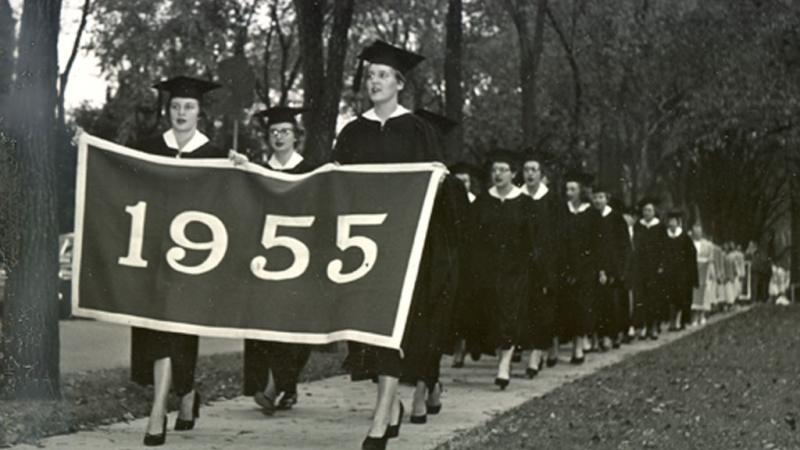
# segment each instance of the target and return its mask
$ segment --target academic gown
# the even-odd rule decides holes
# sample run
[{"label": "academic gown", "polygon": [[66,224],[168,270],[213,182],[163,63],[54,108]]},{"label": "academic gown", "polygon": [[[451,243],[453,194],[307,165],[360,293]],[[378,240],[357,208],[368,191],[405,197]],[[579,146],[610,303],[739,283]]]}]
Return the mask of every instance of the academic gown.
[{"label": "academic gown", "polygon": [[[167,357],[171,359],[173,384],[176,393],[181,397],[194,389],[194,373],[196,365],[198,350],[198,336],[154,330],[143,328],[133,327],[131,337],[131,379],[135,382],[142,385],[151,385],[153,381],[153,365],[155,361]],[[185,158],[227,158],[227,153],[209,142],[198,144],[205,138],[198,132],[193,140],[184,148],[190,148],[197,144],[197,148],[190,152],[181,153],[173,146],[168,145],[166,139],[167,133],[147,139],[133,145],[132,148],[154,155]]]},{"label": "academic gown", "polygon": [[[423,119],[412,114],[400,106],[383,124],[372,109],[346,125],[338,135],[333,153],[333,160],[342,164],[431,162],[442,161],[438,135],[431,125]],[[348,354],[343,365],[349,372],[353,381],[372,379],[382,375],[400,378],[404,370],[413,378],[428,371],[431,337],[428,317],[432,308],[430,302],[436,300],[429,293],[431,284],[440,285],[439,277],[450,277],[445,271],[437,271],[433,262],[442,252],[432,253],[430,242],[442,241],[435,236],[438,227],[432,226],[428,234],[402,344],[403,354],[418,362],[409,370],[409,364],[403,362],[399,352],[391,349],[353,342],[348,343]],[[433,212],[432,223],[438,222],[437,213]],[[425,348],[415,348],[423,344]],[[420,357],[412,356],[416,352]]]},{"label": "academic gown", "polygon": [[529,330],[527,334],[530,341],[530,347],[541,350],[547,350],[552,344],[552,339],[555,335],[557,308],[557,264],[560,253],[558,234],[558,204],[554,194],[541,184],[536,192],[529,192],[526,185],[521,188],[525,194],[532,198],[532,220],[535,221],[536,233],[534,237],[535,263],[530,266],[529,277],[530,292],[529,315]]},{"label": "academic gown", "polygon": [[470,259],[474,284],[471,311],[474,328],[468,332],[467,347],[470,352],[494,355],[498,348],[507,349],[530,342],[527,334],[529,326],[529,267],[534,263],[533,242],[535,232],[533,225],[533,201],[516,188],[504,200],[491,193],[478,196],[472,210],[470,238],[472,255]]},{"label": "academic gown", "polygon": [[659,221],[648,227],[641,221],[634,226],[635,270],[636,285],[635,292],[634,322],[636,327],[654,326],[661,320],[665,318],[666,302],[664,296],[664,281],[663,274],[664,270],[663,249],[666,236],[666,228]]},{"label": "academic gown", "polygon": [[671,308],[675,311],[682,311],[682,320],[686,323],[691,312],[692,294],[693,288],[699,286],[696,248],[690,237],[682,232],[675,237],[668,233],[664,243],[664,287],[666,298]]},{"label": "academic gown", "polygon": [[601,336],[616,337],[618,333],[625,331],[627,327],[627,293],[625,289],[626,279],[626,260],[631,249],[631,245],[626,222],[622,216],[614,209],[608,207],[600,213],[598,218],[599,234],[599,240],[598,257],[600,261],[600,269],[605,271],[609,282],[604,286],[598,286],[598,332]]},{"label": "academic gown", "polygon": [[[266,389],[268,382],[268,375],[271,370],[275,385],[276,393],[296,394],[297,385],[300,374],[310,358],[312,346],[303,344],[287,343],[246,339],[244,345],[244,395],[251,396]],[[300,174],[312,171],[315,167],[304,159],[292,168],[272,166],[269,160],[256,160],[255,162],[271,170],[295,174]]]},{"label": "academic gown", "polygon": [[598,213],[587,204],[583,204],[579,209],[573,212],[567,205],[561,207],[561,224],[559,228],[561,259],[559,275],[560,280],[559,305],[558,314],[560,325],[560,336],[569,339],[594,333],[596,322],[595,299],[599,267],[598,254]]}]

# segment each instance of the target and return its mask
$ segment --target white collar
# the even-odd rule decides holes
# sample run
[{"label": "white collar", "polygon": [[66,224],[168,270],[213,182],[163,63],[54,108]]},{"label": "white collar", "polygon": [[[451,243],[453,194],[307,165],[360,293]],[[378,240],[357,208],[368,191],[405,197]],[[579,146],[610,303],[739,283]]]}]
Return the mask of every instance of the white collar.
[{"label": "white collar", "polygon": [[570,213],[575,214],[581,213],[585,211],[590,207],[590,203],[583,203],[579,206],[576,208],[573,206],[571,202],[567,202],[568,209]]},{"label": "white collar", "polygon": [[195,131],[191,139],[187,142],[183,148],[179,147],[173,128],[169,130],[163,133],[162,137],[167,146],[172,149],[177,150],[179,155],[183,153],[190,153],[194,151],[209,142],[209,138],[198,130]]},{"label": "white collar", "polygon": [[495,186],[493,186],[488,190],[489,195],[502,201],[513,199],[518,197],[523,194],[522,190],[517,187],[512,185],[512,187],[508,194],[504,197],[501,196]]},{"label": "white collar", "polygon": [[548,187],[544,183],[540,182],[537,187],[536,192],[532,193],[530,192],[527,184],[523,184],[521,188],[520,188],[524,194],[529,196],[536,200],[541,200],[549,191]]},{"label": "white collar", "polygon": [[643,226],[648,229],[661,223],[658,217],[655,217],[651,222],[647,222],[642,218],[639,223]]},{"label": "white collar", "polygon": [[467,195],[468,199],[470,203],[473,203],[476,199],[476,195],[473,193],[469,191],[468,190]]},{"label": "white collar", "polygon": [[609,206],[607,204],[601,212],[601,216],[604,217],[606,217],[611,214],[611,212],[614,210]]},{"label": "white collar", "polygon": [[674,232],[668,228],[667,231],[668,236],[671,238],[675,238],[680,237],[683,231],[681,227],[678,227]]},{"label": "white collar", "polygon": [[406,114],[410,114],[411,111],[402,106],[398,104],[396,108],[386,120],[380,118],[375,111],[375,108],[372,108],[361,115],[366,119],[373,121],[377,121],[383,125],[387,121],[392,118],[395,118]]},{"label": "white collar", "polygon": [[286,164],[281,164],[274,152],[267,163],[273,170],[289,170],[293,169],[299,165],[304,159],[298,152],[292,150],[292,153]]}]

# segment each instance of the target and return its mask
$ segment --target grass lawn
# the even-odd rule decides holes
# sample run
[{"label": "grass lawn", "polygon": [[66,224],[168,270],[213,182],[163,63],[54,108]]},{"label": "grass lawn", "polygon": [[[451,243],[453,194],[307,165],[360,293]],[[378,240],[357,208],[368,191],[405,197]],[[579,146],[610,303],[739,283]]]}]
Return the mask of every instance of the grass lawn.
[{"label": "grass lawn", "polygon": [[[24,402],[0,401],[0,448],[23,442],[32,442],[41,437],[92,428],[98,425],[132,420],[149,414],[152,389],[139,386],[129,381],[129,368],[118,368],[91,372],[67,374],[62,377],[62,400],[55,402]],[[222,354],[200,357],[198,361],[197,378],[198,390],[202,393],[204,401],[226,399],[242,395],[242,354]],[[340,366],[344,356],[341,352],[313,352],[309,362],[301,377],[301,381],[310,381],[343,373]],[[172,410],[178,405],[176,399],[172,398]]]},{"label": "grass lawn", "polygon": [[787,307],[761,306],[705,328],[694,334],[653,351],[639,354],[587,377],[566,385],[541,398],[532,400],[516,409],[495,418],[486,425],[465,433],[449,443],[440,446],[439,450],[472,449],[490,450],[529,449],[747,449],[800,449],[800,304]]}]

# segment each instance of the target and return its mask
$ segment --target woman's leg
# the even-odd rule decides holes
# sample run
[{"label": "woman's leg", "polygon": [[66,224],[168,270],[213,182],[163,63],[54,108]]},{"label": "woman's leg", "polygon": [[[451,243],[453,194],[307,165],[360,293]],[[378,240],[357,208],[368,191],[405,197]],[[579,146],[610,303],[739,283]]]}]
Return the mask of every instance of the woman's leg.
[{"label": "woman's leg", "polygon": [[417,381],[413,397],[412,410],[411,412],[412,416],[425,416],[427,413],[427,406],[426,402],[428,391],[426,383],[423,381]]},{"label": "woman's leg", "polygon": [[154,397],[146,433],[153,435],[160,435],[164,430],[164,422],[167,412],[167,403],[172,381],[172,371],[170,358],[162,358],[155,361],[153,370],[154,382]]},{"label": "woman's leg", "polygon": [[510,380],[511,364],[514,352],[514,347],[513,344],[510,348],[504,349],[501,348],[499,351],[499,359],[497,376],[496,378],[503,380]]},{"label": "woman's leg", "polygon": [[389,425],[396,424],[399,414],[399,399],[397,395],[399,380],[396,376],[378,375],[378,384],[377,401],[371,425],[367,436],[378,438],[383,437]]}]

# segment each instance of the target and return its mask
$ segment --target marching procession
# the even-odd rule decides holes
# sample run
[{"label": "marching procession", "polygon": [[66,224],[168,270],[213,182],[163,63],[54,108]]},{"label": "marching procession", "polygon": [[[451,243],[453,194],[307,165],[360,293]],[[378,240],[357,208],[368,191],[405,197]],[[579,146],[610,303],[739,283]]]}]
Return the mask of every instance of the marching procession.
[{"label": "marching procession", "polygon": [[[481,358],[498,358],[493,383],[498,390],[513,389],[513,372],[523,372],[529,379],[558,364],[582,364],[595,352],[606,352],[644,340],[657,340],[662,332],[703,325],[711,312],[730,308],[743,294],[746,255],[732,244],[719,247],[705,236],[701,224],[689,222],[680,210],[661,211],[658,198],[646,198],[634,205],[624,205],[616,191],[598,183],[580,167],[557,174],[555,157],[542,151],[495,149],[481,163],[454,162],[439,182],[400,349],[348,341],[348,354],[343,363],[354,381],[371,380],[377,386],[375,407],[362,449],[381,449],[401,433],[402,424],[425,425],[429,415],[447,414],[439,373],[444,355],[451,355],[456,370]],[[373,107],[342,128],[335,143],[332,164],[443,163],[442,148],[448,132],[459,124],[427,110],[410,111],[398,103],[408,73],[425,58],[378,40],[361,51],[353,89],[361,89],[361,78]],[[305,175],[321,165],[302,157],[303,130],[298,119],[304,108],[272,107],[255,114],[271,151],[250,160],[245,154],[216,148],[197,128],[204,95],[221,85],[183,75],[154,85],[166,95],[170,130],[131,148],[170,158],[224,158],[239,166],[256,164],[273,171]],[[181,399],[174,431],[193,430],[200,414],[201,394],[194,389],[198,336],[135,326],[132,337],[132,378],[139,384],[154,385],[154,396],[144,441],[145,446],[164,445],[167,434],[167,401],[171,391]],[[297,381],[314,347],[309,344],[246,339],[244,357],[244,394],[252,398],[266,416],[290,409],[298,402]],[[752,298],[766,294],[768,276],[753,267]],[[414,386],[413,398],[406,405],[398,396],[398,384]],[[571,347],[566,359],[559,353],[564,342]]]}]

